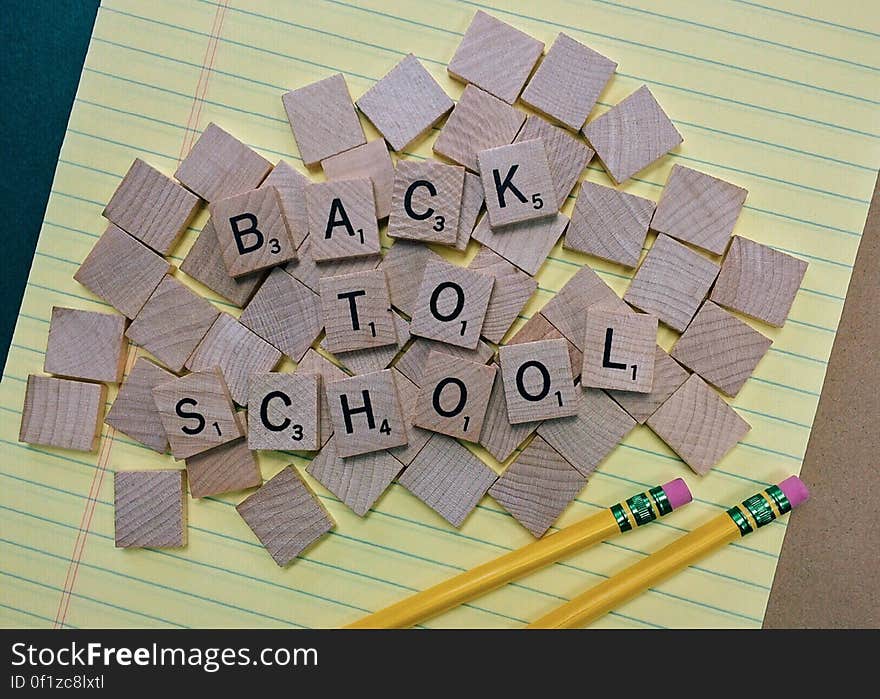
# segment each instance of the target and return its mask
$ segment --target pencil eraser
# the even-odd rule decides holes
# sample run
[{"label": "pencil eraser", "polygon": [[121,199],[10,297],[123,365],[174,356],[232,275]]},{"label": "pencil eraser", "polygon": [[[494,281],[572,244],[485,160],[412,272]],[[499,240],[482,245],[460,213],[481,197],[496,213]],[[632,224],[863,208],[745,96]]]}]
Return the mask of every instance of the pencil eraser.
[{"label": "pencil eraser", "polygon": [[809,492],[806,486],[800,478],[793,475],[780,482],[778,486],[789,501],[792,508],[796,507],[805,501],[809,498]]},{"label": "pencil eraser", "polygon": [[672,509],[676,509],[692,501],[692,495],[687,485],[683,479],[678,478],[661,486],[665,493]]}]

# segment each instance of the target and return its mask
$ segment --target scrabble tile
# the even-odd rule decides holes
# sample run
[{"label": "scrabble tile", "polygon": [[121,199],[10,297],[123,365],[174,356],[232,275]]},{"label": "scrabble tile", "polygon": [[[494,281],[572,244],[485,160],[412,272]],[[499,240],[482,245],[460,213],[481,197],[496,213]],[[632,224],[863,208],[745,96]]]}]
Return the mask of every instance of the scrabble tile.
[{"label": "scrabble tile", "polygon": [[570,341],[551,323],[540,313],[535,313],[507,342],[507,344],[519,344],[548,339],[565,339],[569,355],[573,375],[576,379],[580,374],[583,362],[583,356],[580,350]]},{"label": "scrabble tile", "polygon": [[628,391],[646,394],[652,391],[654,377],[654,364],[658,325],[657,318],[651,315],[628,312],[624,313],[595,306],[587,311],[581,386]]},{"label": "scrabble tile", "polygon": [[90,452],[96,450],[106,398],[106,385],[62,379],[32,374],[28,376],[18,441],[36,445]]},{"label": "scrabble tile", "polygon": [[461,166],[448,165],[431,160],[419,161],[400,161],[395,177],[388,233],[389,237],[452,245],[457,243],[459,215],[461,206],[465,171]]},{"label": "scrabble tile", "polygon": [[243,436],[244,431],[238,420],[227,386],[219,369],[215,368],[206,371],[196,372],[154,387],[151,392],[167,435],[172,455],[178,460],[187,458]]},{"label": "scrabble tile", "polygon": [[395,151],[401,151],[427,132],[454,106],[453,101],[413,54],[409,54],[383,77],[365,92],[356,102],[358,108],[364,113]]},{"label": "scrabble tile", "polygon": [[164,454],[168,448],[167,436],[158,411],[153,401],[152,388],[176,380],[176,376],[143,357],[138,357],[130,373],[121,386],[113,403],[103,422],[149,448]]},{"label": "scrabble tile", "polygon": [[111,223],[107,228],[74,275],[74,279],[128,318],[132,318],[138,313],[164,276],[173,268],[166,260]]},{"label": "scrabble tile", "polygon": [[323,171],[328,180],[340,180],[362,178],[371,179],[374,194],[377,219],[387,218],[391,210],[392,192],[395,176],[395,169],[384,140],[377,139],[321,161]]},{"label": "scrabble tile", "polygon": [[432,352],[428,357],[423,374],[414,422],[417,426],[471,442],[476,442],[479,438],[496,371],[495,367],[450,356],[441,352]]},{"label": "scrabble tile", "polygon": [[380,269],[321,279],[320,294],[327,349],[332,352],[342,352],[398,344],[386,279],[385,272]]},{"label": "scrabble tile", "polygon": [[125,362],[125,349],[127,345],[123,339],[126,323],[125,316],[53,306],[52,310],[43,368],[45,372],[69,378],[116,383],[121,381]]},{"label": "scrabble tile", "polygon": [[211,122],[196,142],[186,157],[180,164],[174,176],[180,183],[206,201],[211,202],[238,194],[258,187],[272,169],[272,164],[249,147],[233,136]]},{"label": "scrabble tile", "polygon": [[488,362],[494,354],[492,347],[481,340],[475,349],[464,348],[432,340],[417,338],[395,363],[395,368],[405,375],[408,379],[418,386],[422,383],[426,364],[428,357],[432,351],[439,351],[451,356],[482,363]]},{"label": "scrabble tile", "polygon": [[397,480],[405,488],[430,507],[454,527],[459,528],[497,478],[496,473],[454,439],[435,433]]},{"label": "scrabble tile", "polygon": [[544,49],[544,43],[484,12],[477,10],[447,69],[450,75],[454,78],[481,88],[510,104],[516,100]]},{"label": "scrabble tile", "polygon": [[563,246],[567,249],[585,253],[631,268],[637,267],[656,205],[654,201],[585,181],[579,191],[571,221],[567,230]]},{"label": "scrabble tile", "polygon": [[274,269],[241,314],[240,322],[295,362],[299,360],[322,331],[323,325],[319,296],[280,268]]},{"label": "scrabble tile", "polygon": [[237,511],[279,566],[286,566],[335,526],[335,522],[299,474],[291,465],[282,470],[236,507]]},{"label": "scrabble tile", "polygon": [[312,258],[317,262],[374,255],[381,252],[372,182],[367,178],[312,183],[307,187],[306,194],[309,218],[309,240]]},{"label": "scrabble tile", "polygon": [[311,240],[308,236],[298,250],[298,259],[290,262],[283,266],[284,270],[318,295],[320,279],[329,276],[334,276],[377,268],[383,258],[378,252],[372,255],[345,259],[334,259],[317,262],[311,254]]},{"label": "scrabble tile", "polygon": [[286,219],[283,214],[277,190],[272,187],[263,187],[216,201],[209,207],[223,261],[230,276],[236,278],[289,261],[296,258],[296,249],[289,235]]},{"label": "scrabble tile", "polygon": [[719,255],[724,253],[748,193],[745,189],[698,171],[677,164],[672,167],[651,222],[651,229]]},{"label": "scrabble tile", "polygon": [[556,418],[575,414],[578,409],[578,396],[575,389],[566,342],[560,338],[527,343],[508,345],[499,348],[499,358],[504,385],[509,420],[511,424]]},{"label": "scrabble tile", "polygon": [[108,220],[160,254],[167,255],[183,232],[194,215],[200,203],[199,198],[171,179],[137,157],[131,166],[102,213]]},{"label": "scrabble tile", "polygon": [[559,33],[520,97],[524,103],[550,117],[574,131],[578,131],[583,125],[605,87],[615,72],[618,64],[563,33]]},{"label": "scrabble tile", "polygon": [[129,326],[125,334],[129,339],[143,347],[174,372],[180,372],[189,357],[220,313],[207,301],[196,294],[172,276],[166,276],[161,282]]},{"label": "scrabble tile", "polygon": [[680,365],[658,346],[655,349],[653,385],[650,393],[636,393],[629,391],[607,391],[609,395],[631,416],[640,424],[644,424],[647,419],[659,408],[661,404],[679,388],[689,376],[689,372]]},{"label": "scrabble tile", "polygon": [[530,275],[535,275],[544,262],[556,242],[564,232],[569,220],[565,214],[559,213],[554,217],[535,220],[510,225],[498,230],[493,230],[486,215],[481,218],[472,234],[472,238],[486,246]]},{"label": "scrabble tile", "polygon": [[740,312],[779,328],[784,324],[807,268],[807,262],[739,236],[734,236],[727,254],[722,263],[721,270],[710,297],[715,303]]},{"label": "scrabble tile", "polygon": [[489,490],[489,494],[523,526],[539,539],[544,534],[574,499],[586,483],[586,478],[540,437],[536,436],[518,456]]},{"label": "scrabble tile", "polygon": [[396,458],[404,466],[409,465],[431,437],[433,433],[427,430],[418,427],[413,424],[418,407],[420,388],[397,369],[393,367],[392,372],[399,401],[404,418],[404,424],[407,437],[407,444],[389,449],[388,452]]},{"label": "scrabble tile", "polygon": [[649,427],[686,462],[690,469],[703,476],[724,457],[750,430],[750,425],[729,406],[698,376],[693,374],[682,385],[647,421]]},{"label": "scrabble tile", "polygon": [[326,443],[334,432],[326,390],[329,384],[349,377],[340,368],[314,350],[309,348],[298,364],[295,373],[317,374],[321,376],[321,389],[319,393],[319,429],[322,445]]},{"label": "scrabble tile", "polygon": [[288,226],[288,231],[290,239],[296,248],[300,247],[308,233],[308,216],[305,195],[306,188],[310,182],[309,178],[305,176],[284,160],[280,160],[275,166],[260,186],[260,188],[274,187],[278,193],[283,214]]},{"label": "scrabble tile", "polygon": [[185,459],[191,497],[200,498],[243,490],[262,485],[262,476],[253,452],[248,446],[247,439],[240,438]]},{"label": "scrabble tile", "polygon": [[230,275],[224,262],[212,219],[209,218],[181,264],[179,269],[236,306],[244,306],[253,295],[267,275],[265,270],[235,278]]},{"label": "scrabble tile", "polygon": [[193,372],[206,371],[215,366],[221,370],[233,400],[240,405],[246,405],[249,393],[249,381],[252,374],[272,371],[281,359],[281,352],[227,313],[221,313],[185,364],[186,368]]},{"label": "scrabble tile", "polygon": [[680,363],[693,371],[727,395],[736,396],[772,343],[770,339],[710,301],[706,301],[670,352],[671,356]]},{"label": "scrabble tile", "polygon": [[582,132],[598,156],[609,175],[615,183],[620,184],[659,159],[681,143],[683,139],[646,86],[642,87],[605,113],[585,125]]},{"label": "scrabble tile", "polygon": [[462,252],[466,249],[484,202],[484,194],[481,179],[478,175],[465,170],[464,179],[456,243],[454,248]]},{"label": "scrabble tile", "polygon": [[706,297],[719,271],[719,266],[693,250],[664,235],[659,235],[635,275],[623,299],[638,309],[657,316],[659,320],[679,332],[683,332]]},{"label": "scrabble tile", "polygon": [[412,318],[411,334],[471,349],[476,348],[486,313],[494,281],[490,276],[456,266],[443,260],[429,260],[425,268]]},{"label": "scrabble tile", "polygon": [[516,223],[554,216],[557,212],[558,197],[550,171],[542,138],[538,138],[480,151],[477,155],[490,225],[497,228]]},{"label": "scrabble tile", "polygon": [[474,172],[479,172],[477,153],[483,150],[511,143],[525,120],[525,114],[493,96],[469,84],[463,92],[458,102],[434,142],[433,151],[461,165]]},{"label": "scrabble tile", "polygon": [[492,456],[500,462],[504,462],[527,437],[532,434],[540,423],[538,421],[519,423],[512,426],[509,421],[503,381],[501,372],[497,372],[493,384],[488,403],[479,442]]},{"label": "scrabble tile", "polygon": [[[341,365],[353,375],[372,373],[389,367],[394,359],[410,338],[409,329],[409,322],[404,319],[396,313],[392,313],[397,339],[396,344],[337,353],[334,355]],[[321,344],[322,349],[326,349],[326,338]]]},{"label": "scrabble tile", "polygon": [[538,435],[554,448],[576,469],[583,475],[588,477],[608,454],[620,443],[635,426],[636,422],[604,392],[598,389],[586,389],[580,397],[579,411],[573,416],[545,422],[538,427]]},{"label": "scrabble tile", "polygon": [[322,391],[321,376],[298,371],[294,373],[256,373],[251,375],[249,391],[248,430],[247,439],[249,449],[264,449],[306,451],[316,451],[321,448],[319,409],[319,397]]},{"label": "scrabble tile", "polygon": [[326,384],[325,387],[338,455],[345,457],[407,444],[403,415],[397,395],[393,375],[389,369],[380,372],[352,377]]},{"label": "scrabble tile", "polygon": [[429,261],[434,260],[438,261],[442,259],[427,246],[421,243],[405,240],[397,240],[390,248],[382,259],[379,269],[385,271],[392,306],[412,317],[414,312],[419,289],[425,268]]},{"label": "scrabble tile", "polygon": [[471,262],[469,268],[490,276],[495,279],[482,329],[482,336],[496,344],[500,342],[537,288],[537,281],[487,248],[483,248]]},{"label": "scrabble tile", "polygon": [[114,500],[115,544],[116,548],[179,548],[187,545],[186,489],[186,471],[177,469],[118,471],[114,474]]}]

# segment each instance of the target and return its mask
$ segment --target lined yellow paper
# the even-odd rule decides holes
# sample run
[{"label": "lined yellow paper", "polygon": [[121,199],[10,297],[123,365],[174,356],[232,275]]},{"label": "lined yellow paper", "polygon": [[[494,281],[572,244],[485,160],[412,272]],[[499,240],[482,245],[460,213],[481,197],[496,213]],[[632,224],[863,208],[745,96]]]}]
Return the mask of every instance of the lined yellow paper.
[{"label": "lined yellow paper", "polygon": [[[752,425],[751,433],[706,478],[695,477],[651,431],[641,426],[608,458],[557,524],[565,525],[651,485],[684,475],[697,502],[661,522],[621,537],[428,622],[427,627],[515,627],[531,620],[764,486],[800,469],[880,158],[880,5],[840,1],[806,8],[794,0],[696,2],[687,0],[469,2],[464,0],[303,0],[298,2],[179,0],[111,0],[99,12],[0,391],[3,418],[0,439],[0,621],[4,626],[119,627],[336,627],[530,540],[530,536],[488,496],[458,532],[400,487],[394,485],[365,519],[359,519],[316,483],[316,490],[339,525],[302,559],[285,569],[278,569],[233,509],[241,494],[189,502],[190,544],[181,551],[121,551],[113,547],[112,473],[116,470],[175,465],[106,428],[98,454],[79,454],[17,443],[25,377],[41,371],[52,305],[108,311],[71,277],[105,226],[100,211],[136,155],[170,174],[203,128],[213,120],[274,161],[282,156],[302,168],[280,101],[281,92],[342,71],[355,99],[408,52],[414,52],[454,99],[463,90],[444,70],[475,10],[483,8],[549,44],[561,30],[619,62],[619,71],[601,98],[598,114],[646,82],[685,137],[683,147],[626,184],[625,190],[656,200],[671,166],[678,162],[745,186],[750,193],[736,232],[804,258],[811,264],[784,329],[754,325],[775,343],[733,404]],[[734,544],[596,623],[608,627],[757,627],[761,623],[786,525],[782,521]],[[539,275],[540,288],[523,317],[538,310],[587,259],[555,248]],[[620,295],[631,275],[617,266],[588,261]],[[274,453],[260,456],[265,478],[292,461],[302,470],[305,460]],[[178,264],[207,217],[203,211],[174,253]],[[430,157],[434,132],[405,157]],[[587,180],[610,183],[596,162],[585,171]],[[235,311],[178,272],[227,311]]]}]

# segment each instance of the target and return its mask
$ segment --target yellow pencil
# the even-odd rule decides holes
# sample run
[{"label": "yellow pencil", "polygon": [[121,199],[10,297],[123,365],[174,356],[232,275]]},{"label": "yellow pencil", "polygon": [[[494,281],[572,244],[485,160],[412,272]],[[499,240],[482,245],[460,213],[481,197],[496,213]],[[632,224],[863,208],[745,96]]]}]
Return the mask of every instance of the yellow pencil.
[{"label": "yellow pencil", "polygon": [[767,524],[790,511],[809,497],[808,489],[798,477],[791,476],[779,484],[771,486],[746,500],[662,549],[590,589],[532,623],[527,628],[572,628],[584,626],[652,586],[696,561],[703,556]]},{"label": "yellow pencil", "polygon": [[450,579],[350,624],[347,628],[405,628],[454,607],[598,542],[647,523],[667,514],[692,500],[691,493],[682,479],[675,480],[641,493],[559,531]]}]

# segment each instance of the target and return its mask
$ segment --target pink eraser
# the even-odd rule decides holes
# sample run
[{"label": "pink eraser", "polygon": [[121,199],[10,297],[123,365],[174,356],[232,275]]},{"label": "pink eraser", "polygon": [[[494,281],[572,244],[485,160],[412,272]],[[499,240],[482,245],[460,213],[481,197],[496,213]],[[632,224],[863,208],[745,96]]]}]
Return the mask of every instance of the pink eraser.
[{"label": "pink eraser", "polygon": [[806,486],[800,478],[793,475],[780,482],[778,486],[789,501],[792,508],[796,507],[805,501],[809,498],[809,492]]},{"label": "pink eraser", "polygon": [[687,485],[683,479],[678,478],[661,486],[665,493],[671,507],[676,509],[692,501],[693,497]]}]

